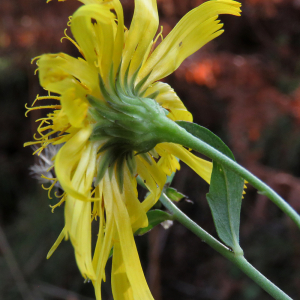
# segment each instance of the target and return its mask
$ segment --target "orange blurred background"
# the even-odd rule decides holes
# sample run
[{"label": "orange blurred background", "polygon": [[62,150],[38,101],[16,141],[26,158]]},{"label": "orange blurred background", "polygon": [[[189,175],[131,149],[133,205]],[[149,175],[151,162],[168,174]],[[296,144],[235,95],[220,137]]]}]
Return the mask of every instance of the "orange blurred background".
[{"label": "orange blurred background", "polygon": [[[300,0],[243,0],[242,17],[221,16],[225,30],[224,34],[187,59],[174,74],[165,79],[174,88],[194,117],[195,122],[206,127],[222,138],[232,150],[239,162],[271,186],[299,212],[300,206]],[[48,199],[47,194],[29,174],[28,168],[35,162],[30,149],[22,146],[24,142],[31,140],[36,128],[35,120],[43,114],[36,110],[25,119],[25,103],[31,104],[36,95],[45,93],[39,86],[38,77],[34,75],[35,65],[29,64],[32,58],[46,52],[65,52],[74,56],[80,55],[72,44],[66,40],[60,41],[69,17],[81,3],[74,0],[59,3],[54,0],[48,4],[42,0],[0,0],[0,9],[0,196],[0,299],[8,300],[29,299],[56,299],[81,300],[95,299],[91,283],[84,283],[76,266],[72,248],[69,242],[63,242],[49,261],[44,258],[63,226],[63,207],[57,208],[53,215],[48,205],[56,203],[57,199]],[[240,271],[178,223],[166,230],[159,226],[145,236],[136,239],[144,269],[151,289],[156,299],[197,300],[272,299]],[[241,219],[241,243],[247,259],[264,274],[293,298],[300,296],[300,235],[297,227],[269,201],[249,186],[243,203]],[[216,234],[205,195],[208,191],[208,185],[200,180],[188,167],[182,165],[182,169],[175,177],[173,185],[195,203],[183,202],[178,206],[201,226],[215,236]],[[157,0],[164,37],[184,14],[204,1],[200,0]],[[121,0],[128,27],[133,13],[133,0]],[[111,299],[108,265],[107,282],[103,288],[104,300]]]}]

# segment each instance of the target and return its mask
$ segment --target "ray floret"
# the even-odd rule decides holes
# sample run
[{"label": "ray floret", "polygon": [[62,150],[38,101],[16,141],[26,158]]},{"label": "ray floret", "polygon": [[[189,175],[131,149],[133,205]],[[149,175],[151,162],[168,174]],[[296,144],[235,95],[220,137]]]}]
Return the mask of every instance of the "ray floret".
[{"label": "ray floret", "polygon": [[[63,53],[40,55],[37,59],[38,73],[41,86],[48,92],[48,96],[38,96],[34,102],[46,102],[44,106],[27,107],[28,111],[45,108],[52,111],[39,121],[38,134],[33,142],[29,142],[24,145],[41,145],[35,152],[39,154],[50,145],[61,145],[53,156],[54,174],[49,192],[57,182],[64,192],[62,199],[55,207],[64,202],[65,226],[48,254],[48,259],[63,239],[70,239],[73,246],[77,263],[83,277],[92,281],[97,300],[101,299],[101,285],[105,278],[105,266],[113,248],[112,274],[112,289],[115,300],[142,300],[153,299],[142,270],[134,240],[133,232],[148,225],[147,212],[158,200],[166,182],[166,177],[180,168],[179,159],[193,168],[209,184],[212,171],[212,163],[195,156],[181,145],[167,143],[156,134],[165,122],[192,121],[192,116],[171,87],[159,80],[175,71],[185,59],[211,40],[223,33],[222,25],[218,19],[219,14],[240,15],[240,3],[230,0],[217,0],[207,1],[184,16],[167,37],[163,38],[161,32],[155,37],[159,23],[156,0],[136,0],[133,18],[129,30],[125,27],[122,7],[119,0],[104,1],[100,0],[81,0],[83,4],[68,21],[74,40],[65,31],[65,37],[75,45],[81,57],[75,58]],[[137,175],[143,180],[149,192],[143,202],[139,201],[137,191]],[[97,245],[92,249],[91,223],[98,220]],[[162,40],[159,46],[155,45],[159,36]],[[47,103],[53,99],[55,104]]]}]

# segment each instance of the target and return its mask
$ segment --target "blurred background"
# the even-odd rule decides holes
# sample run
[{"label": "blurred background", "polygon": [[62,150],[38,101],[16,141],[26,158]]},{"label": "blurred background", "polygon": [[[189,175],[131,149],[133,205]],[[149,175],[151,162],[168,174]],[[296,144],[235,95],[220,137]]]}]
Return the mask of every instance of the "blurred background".
[{"label": "blurred background", "polygon": [[[239,163],[246,167],[282,195],[296,210],[300,211],[300,14],[300,0],[244,0],[242,17],[220,16],[225,25],[225,33],[186,60],[174,74],[165,79],[176,91],[193,115],[195,122],[208,128],[223,139],[233,151]],[[35,161],[30,148],[23,148],[23,143],[31,140],[36,128],[35,120],[43,115],[41,111],[34,111],[25,119],[25,103],[31,104],[37,94],[44,94],[34,73],[35,65],[29,64],[32,58],[46,52],[64,52],[78,57],[76,49],[66,40],[60,43],[68,18],[81,3],[71,0],[61,3],[53,1],[48,4],[43,0],[0,0],[0,9],[0,225],[0,300],[48,300],[52,299],[85,300],[95,299],[91,283],[85,283],[77,269],[72,248],[69,241],[63,242],[50,259],[44,258],[63,227],[63,207],[57,208],[53,214],[48,205],[57,203],[57,199],[48,199],[47,194],[29,174],[29,168]],[[146,235],[136,239],[143,266],[151,289],[156,300],[169,299],[183,300],[272,299],[233,265],[179,224],[174,224],[168,231],[159,226]],[[248,260],[265,275],[296,300],[300,298],[300,234],[296,226],[267,199],[248,186],[241,213],[241,245]],[[175,177],[173,186],[188,196],[193,203],[184,201],[178,204],[180,208],[207,231],[216,236],[211,214],[204,195],[208,192],[208,185],[183,164],[182,169]],[[158,0],[159,13],[164,37],[183,15],[203,2],[202,0]],[[122,0],[127,27],[133,12],[133,0]],[[109,276],[107,281],[103,286],[103,300],[111,299]]]}]

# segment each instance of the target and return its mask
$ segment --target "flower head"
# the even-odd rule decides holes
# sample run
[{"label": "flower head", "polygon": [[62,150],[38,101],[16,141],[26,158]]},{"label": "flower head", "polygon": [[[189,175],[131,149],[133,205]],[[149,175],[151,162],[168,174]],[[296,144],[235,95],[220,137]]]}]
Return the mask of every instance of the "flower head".
[{"label": "flower head", "polygon": [[[171,87],[167,84],[159,81],[177,69],[185,58],[192,54],[205,44],[222,33],[222,25],[217,18],[219,14],[240,15],[240,3],[230,0],[211,0],[194,9],[184,16],[167,37],[156,46],[160,34],[155,38],[158,27],[158,17],[156,0],[136,0],[134,16],[129,29],[125,28],[122,7],[119,0],[104,1],[100,0],[81,0],[84,4],[73,15],[68,23],[75,40],[64,34],[79,50],[81,57],[75,58],[63,53],[53,54],[45,54],[37,58],[40,84],[48,92],[48,96],[38,96],[34,102],[53,99],[57,104],[28,108],[28,111],[44,108],[54,110],[39,120],[40,124],[38,128],[39,137],[25,145],[40,144],[36,152],[40,153],[50,145],[62,145],[54,159],[54,167],[58,182],[65,192],[60,203],[65,202],[65,226],[48,255],[48,258],[64,238],[70,238],[74,247],[77,264],[83,276],[93,282],[97,299],[101,299],[101,283],[105,278],[105,265],[113,247],[112,278],[112,288],[115,299],[153,299],[144,277],[133,237],[133,232],[148,225],[146,212],[157,202],[166,181],[166,177],[180,168],[177,158],[189,165],[205,180],[209,183],[212,169],[212,164],[195,156],[182,146],[170,143],[165,143],[154,134],[159,128],[162,120],[174,121],[179,120],[192,121],[192,117]],[[143,202],[138,201],[136,176],[140,176],[149,190],[149,194]],[[91,220],[98,220],[99,226],[95,250],[91,245]]]}]

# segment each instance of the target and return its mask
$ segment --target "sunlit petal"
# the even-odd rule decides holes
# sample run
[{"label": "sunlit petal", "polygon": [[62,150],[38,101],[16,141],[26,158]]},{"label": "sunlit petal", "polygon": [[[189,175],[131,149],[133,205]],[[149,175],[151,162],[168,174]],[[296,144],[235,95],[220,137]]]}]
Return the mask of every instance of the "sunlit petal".
[{"label": "sunlit petal", "polygon": [[154,51],[143,67],[139,74],[139,78],[144,78],[151,70],[151,75],[145,84],[145,86],[168,75],[176,70],[185,58],[193,53],[208,42],[222,33],[220,30],[221,26],[216,19],[219,14],[230,14],[240,16],[240,3],[230,0],[215,0],[213,1],[208,1],[186,14],[169,34]]},{"label": "sunlit petal", "polygon": [[180,99],[174,91],[168,84],[161,82],[157,82],[153,84],[146,90],[145,97],[152,94],[157,91],[159,91],[158,95],[155,99],[159,104],[170,112],[168,116],[170,118],[173,120],[181,120],[185,121],[192,122],[193,118],[192,115],[186,108]]},{"label": "sunlit petal", "polygon": [[119,192],[116,180],[113,176],[111,184],[113,189],[114,215],[117,228],[122,256],[126,258],[124,261],[126,272],[129,282],[132,288],[134,299],[138,300],[142,300],[153,299],[150,291],[145,279],[141,265],[139,260],[138,255],[132,232],[132,229],[129,215],[125,205]]},{"label": "sunlit petal", "polygon": [[134,300],[133,293],[131,286],[128,279],[125,266],[122,255],[120,244],[119,242],[118,242],[114,244],[113,256],[112,267],[112,275],[111,273],[112,288],[113,296],[115,300]]},{"label": "sunlit petal", "polygon": [[129,31],[126,38],[125,47],[123,53],[122,72],[123,76],[130,62],[130,76],[134,73],[141,64],[152,40],[153,39],[158,27],[158,17],[156,0],[135,0],[135,9],[134,14]]},{"label": "sunlit petal", "polygon": [[210,183],[212,168],[213,167],[211,162],[207,161],[196,156],[186,149],[180,145],[168,143],[163,143],[159,145],[170,153],[176,156],[190,167],[201,177],[208,183]]},{"label": "sunlit petal", "polygon": [[[158,125],[162,120],[169,124],[178,120],[192,122],[192,116],[174,91],[168,84],[157,81],[177,69],[183,60],[209,41],[222,33],[222,26],[217,19],[219,14],[239,15],[240,4],[231,0],[211,0],[188,13],[155,49],[156,42],[162,37],[160,32],[154,40],[158,25],[157,0],[135,0],[135,10],[129,30],[124,25],[123,9],[119,0],[80,0],[83,4],[69,20],[74,41],[65,30],[65,38],[77,48],[79,57],[75,58],[63,53],[42,55],[36,58],[41,86],[47,91],[47,95],[37,96],[33,104],[26,113],[39,109],[52,112],[40,119],[35,140],[24,145],[41,145],[35,152],[39,154],[50,145],[62,145],[49,159],[53,174],[48,192],[56,185],[63,190],[63,197],[52,209],[64,203],[65,226],[48,254],[49,258],[62,240],[69,238],[73,246],[78,267],[83,277],[93,282],[96,300],[101,300],[101,285],[106,279],[105,269],[109,258],[113,254],[111,276],[113,296],[117,300],[153,300],[152,296],[144,276],[134,239],[134,232],[148,226],[147,212],[155,205],[165,187],[167,177],[180,169],[179,160],[184,162],[209,183],[213,164],[196,156],[180,145],[162,142]],[[145,199],[139,200],[137,190],[137,178],[143,181],[148,193]],[[97,228],[95,248],[92,240],[92,228]],[[46,100],[56,103],[33,106]],[[95,220],[97,225],[92,227]]]}]

